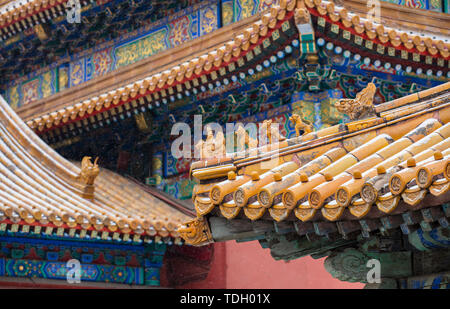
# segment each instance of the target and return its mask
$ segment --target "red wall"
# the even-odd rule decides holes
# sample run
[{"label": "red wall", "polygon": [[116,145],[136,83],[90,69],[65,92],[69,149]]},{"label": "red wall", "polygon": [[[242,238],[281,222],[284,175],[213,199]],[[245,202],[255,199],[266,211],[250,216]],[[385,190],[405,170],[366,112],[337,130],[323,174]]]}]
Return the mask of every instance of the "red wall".
[{"label": "red wall", "polygon": [[305,257],[287,262],[283,261],[276,261],[271,257],[269,249],[263,249],[257,241],[238,243],[234,241],[230,241],[225,243],[219,243],[215,244],[215,255],[209,275],[205,280],[178,287],[179,288],[226,288],[231,289],[236,288],[243,289],[247,288],[252,289],[278,288],[289,289],[325,288],[330,289],[357,288],[362,288],[364,285],[360,283],[354,283],[342,282],[333,278],[325,269],[323,265],[324,259],[315,260],[310,257]]}]

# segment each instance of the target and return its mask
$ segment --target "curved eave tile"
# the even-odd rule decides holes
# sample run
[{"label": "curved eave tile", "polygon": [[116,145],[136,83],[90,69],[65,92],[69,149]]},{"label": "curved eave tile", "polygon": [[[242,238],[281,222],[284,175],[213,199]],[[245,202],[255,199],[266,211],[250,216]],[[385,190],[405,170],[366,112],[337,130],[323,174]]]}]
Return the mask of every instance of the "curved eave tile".
[{"label": "curved eave tile", "polygon": [[[121,176],[106,170],[101,170],[93,185],[84,181],[81,175],[82,170],[78,166],[67,161],[41,140],[26,126],[5,101],[1,98],[0,105],[0,230],[9,225],[14,232],[22,226],[21,231],[25,232],[32,228],[34,232],[41,231],[50,235],[74,237],[75,233],[82,238],[86,235],[104,240],[115,239],[141,241],[149,237],[167,237],[178,238],[177,226],[191,218],[147,192],[137,184]],[[93,196],[86,197],[82,194],[87,187],[92,188]]]},{"label": "curved eave tile", "polygon": [[[7,3],[4,7],[0,8],[0,11],[4,11],[0,15],[0,29],[2,29],[13,25],[25,19],[28,19],[45,11],[50,10],[56,7],[61,5],[65,5],[68,0],[29,0],[24,4],[15,6],[12,10],[2,10],[5,6],[11,7],[13,3]],[[19,2],[18,0],[14,2]]]},{"label": "curved eave tile", "polygon": [[37,132],[44,132],[52,128],[57,127],[80,120],[145,97],[151,99],[151,95],[158,93],[158,97],[167,97],[167,89],[176,87],[195,80],[199,80],[203,76],[210,74],[219,74],[219,70],[243,60],[247,54],[263,43],[264,39],[269,38],[273,32],[280,28],[284,22],[292,18],[296,1],[292,0],[281,1],[281,6],[274,6],[261,16],[261,20],[255,22],[240,34],[236,35],[235,39],[217,47],[213,51],[195,58],[190,59],[167,70],[160,72],[141,80],[102,94],[95,97],[62,109],[41,115],[27,122],[30,127]]},{"label": "curved eave tile", "polygon": [[337,24],[340,27],[364,38],[373,41],[374,43],[392,46],[397,49],[405,49],[410,51],[414,51],[420,54],[429,55],[433,57],[440,57],[446,59],[450,59],[450,44],[440,40],[436,40],[430,37],[424,37],[417,34],[411,34],[391,28],[385,27],[381,24],[376,24],[356,14],[350,13],[346,8],[335,5],[332,1],[312,0],[305,0],[305,4],[312,15],[323,17],[333,24]]},{"label": "curved eave tile", "polygon": [[[287,142],[288,155],[280,149],[278,165],[268,170],[254,168],[263,157],[238,158],[235,154],[228,154],[232,159],[212,166],[202,161],[193,163],[193,174],[200,182],[194,190],[200,193],[195,198],[198,217],[220,215],[230,220],[237,217],[252,220],[271,219],[277,222],[288,220],[320,222],[364,219],[369,216],[378,218],[424,207],[441,205],[449,200],[450,158],[449,87],[449,83],[416,94],[414,99],[397,100],[377,106],[385,113],[392,113],[403,110],[387,122],[374,120],[358,122],[369,124],[358,126],[353,123],[345,124],[345,130],[328,130],[328,133],[314,132],[316,142],[320,135],[330,142],[326,148],[320,143],[311,143],[309,139],[297,138]],[[390,192],[391,180],[398,176],[405,182],[402,190]],[[225,168],[229,171],[227,180],[214,182],[215,175],[222,177],[227,174],[220,172]],[[307,160],[299,160],[309,153],[315,154]],[[418,112],[417,105],[426,107]],[[438,100],[439,104],[430,104]]]}]

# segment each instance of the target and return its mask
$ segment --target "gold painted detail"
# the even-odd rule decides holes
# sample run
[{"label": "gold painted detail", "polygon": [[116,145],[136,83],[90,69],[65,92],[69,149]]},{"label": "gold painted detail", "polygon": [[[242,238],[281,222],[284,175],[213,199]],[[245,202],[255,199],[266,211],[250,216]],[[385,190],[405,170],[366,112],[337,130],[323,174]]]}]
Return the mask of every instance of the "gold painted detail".
[{"label": "gold painted detail", "polygon": [[49,27],[45,26],[47,24],[39,24],[34,27],[35,32],[39,39],[39,40],[43,41],[48,39],[49,37]]},{"label": "gold painted detail", "polygon": [[194,219],[183,224],[182,226],[178,228],[178,232],[181,237],[190,245],[199,246],[205,245],[213,242],[211,232],[208,223],[204,217],[198,217]]}]

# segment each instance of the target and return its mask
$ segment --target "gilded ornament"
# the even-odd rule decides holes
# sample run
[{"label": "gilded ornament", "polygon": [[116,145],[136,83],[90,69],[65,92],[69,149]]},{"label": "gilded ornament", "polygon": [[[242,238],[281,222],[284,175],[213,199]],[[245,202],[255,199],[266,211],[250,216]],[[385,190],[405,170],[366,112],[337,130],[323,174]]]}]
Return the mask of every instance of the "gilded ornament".
[{"label": "gilded ornament", "polygon": [[299,135],[300,137],[300,132],[301,130],[305,132],[302,134],[307,134],[313,131],[312,126],[304,122],[298,114],[292,114],[292,116],[288,119],[291,121],[295,128],[297,138]]},{"label": "gilded ornament", "polygon": [[199,246],[205,245],[213,242],[213,241],[210,229],[204,217],[198,217],[194,219],[183,224],[183,226],[179,227],[177,231],[182,238],[190,245]]},{"label": "gilded ornament", "polygon": [[93,164],[91,161],[91,157],[87,156],[84,156],[81,162],[81,171],[79,177],[79,178],[84,184],[89,185],[93,185],[96,177],[97,177],[100,171],[99,167],[97,163],[98,159],[98,156],[95,160]]},{"label": "gilded ornament", "polygon": [[242,151],[246,149],[246,145],[248,149],[253,149],[257,147],[259,142],[255,139],[251,138],[243,126],[239,126],[235,133],[237,137],[237,143],[238,151]]},{"label": "gilded ornament", "polygon": [[281,136],[278,129],[276,126],[272,126],[272,120],[264,120],[261,126],[263,132],[265,131],[268,142],[268,144],[271,144],[276,141],[276,142],[285,140],[285,137]]},{"label": "gilded ornament", "polygon": [[373,99],[376,91],[376,87],[373,83],[369,83],[368,86],[361,91],[357,94],[355,99],[341,99],[335,103],[335,107],[342,113],[348,114],[351,120],[356,120],[366,118],[370,116],[374,116],[375,112],[373,104]]}]

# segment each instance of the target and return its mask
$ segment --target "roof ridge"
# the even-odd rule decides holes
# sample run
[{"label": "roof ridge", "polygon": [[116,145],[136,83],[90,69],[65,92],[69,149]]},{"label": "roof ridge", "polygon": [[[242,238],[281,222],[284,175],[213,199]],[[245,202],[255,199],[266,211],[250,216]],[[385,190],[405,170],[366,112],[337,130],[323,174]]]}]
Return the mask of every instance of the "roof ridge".
[{"label": "roof ridge", "polygon": [[333,1],[317,0],[304,0],[305,4],[312,14],[318,16],[325,16],[333,22],[341,24],[347,28],[352,28],[360,35],[366,36],[373,41],[376,37],[383,44],[389,43],[395,47],[402,45],[408,50],[415,49],[420,53],[426,52],[433,56],[437,56],[438,51],[443,58],[450,58],[450,43],[446,43],[442,40],[433,39],[427,36],[411,35],[403,31],[389,27],[386,27],[381,23],[374,24],[371,20],[367,20],[358,13],[350,13],[346,7],[336,5]]},{"label": "roof ridge", "polygon": [[[196,169],[226,164],[232,164],[238,167],[250,165],[258,161],[269,160],[273,155],[282,156],[299,151],[316,147],[359,134],[384,126],[388,126],[392,124],[408,118],[415,114],[419,114],[437,108],[443,108],[449,104],[450,92],[450,82],[394,100],[383,103],[375,106],[376,116],[352,121],[347,123],[336,125],[298,137],[291,138],[283,141],[276,144],[260,146],[250,151],[243,152],[227,153],[225,157],[220,159],[214,159],[202,160],[195,162],[191,165],[191,172]],[[202,177],[198,170],[195,177]],[[443,98],[434,99],[443,93]],[[248,156],[250,152],[252,155]]]},{"label": "roof ridge", "polygon": [[[25,226],[22,231],[29,231],[30,225],[36,226],[35,232],[44,226],[47,234],[52,234],[54,229],[58,236],[64,236],[64,230],[73,238],[78,229],[82,238],[89,230],[92,238],[101,233],[101,239],[117,239],[121,234],[126,241],[132,234],[134,241],[139,242],[151,236],[178,238],[177,226],[181,221],[191,217],[177,209],[169,206],[167,202],[146,192],[142,187],[135,187],[130,191],[131,182],[109,171],[97,177],[98,184],[93,184],[93,178],[88,181],[82,177],[86,162],[81,162],[81,169],[61,156],[41,140],[14,112],[4,99],[0,97],[0,179],[0,218],[2,229],[10,225],[13,230],[18,226]],[[86,195],[86,188],[95,189],[95,195]]]},{"label": "roof ridge", "polygon": [[28,126],[23,123],[23,122],[4,99],[0,95],[0,119],[6,130],[10,132],[16,139],[25,143],[30,150],[39,155],[41,160],[46,163],[48,167],[51,167],[53,172],[63,178],[76,187],[82,184],[76,179],[82,170],[70,164],[67,160],[62,157],[54,150],[39,138],[35,134]]},{"label": "roof ridge", "polygon": [[[234,172],[242,178],[224,182],[220,176],[212,177],[207,181],[198,183],[194,189],[194,199],[198,217],[196,222],[186,222],[187,228],[180,229],[180,234],[188,243],[199,245],[216,240],[233,239],[234,230],[229,229],[225,238],[216,234],[215,217],[230,219],[238,218],[239,223],[245,220],[252,225],[257,220],[275,224],[275,229],[290,226],[300,235],[311,233],[322,236],[331,237],[342,235],[346,237],[351,232],[361,233],[365,237],[369,237],[371,231],[401,227],[403,234],[408,234],[410,224],[405,217],[415,211],[429,219],[424,211],[440,213],[432,221],[436,221],[441,217],[448,217],[448,212],[441,212],[440,206],[448,202],[450,191],[450,153],[448,148],[450,132],[449,119],[450,106],[446,106],[442,111],[432,112],[416,117],[410,117],[390,128],[382,128],[365,136],[357,135],[349,139],[310,151],[302,151],[283,158],[275,167],[279,168],[283,162],[292,162],[309,169],[310,175],[296,175],[302,167],[280,179],[262,179],[268,173],[257,164],[239,169]],[[325,159],[324,155],[336,148],[340,150],[335,161]],[[252,191],[240,190],[245,186],[242,181],[251,181]],[[199,238],[210,228],[212,229],[207,238]],[[244,202],[235,203],[237,193],[241,192],[237,197]],[[260,179],[253,174],[262,174]]]},{"label": "roof ridge", "polygon": [[120,106],[132,101],[140,101],[146,98],[152,102],[151,94],[155,93],[162,97],[166,97],[168,88],[193,82],[206,74],[218,75],[219,70],[232,65],[237,66],[237,62],[259,45],[275,31],[280,28],[284,22],[292,17],[297,4],[296,0],[282,0],[279,5],[273,5],[270,9],[260,13],[260,19],[254,22],[231,40],[225,43],[221,43],[211,51],[177,64],[168,69],[164,70],[142,79],[119,87],[113,90],[100,94],[88,99],[57,110],[46,112],[27,122],[30,127],[38,132],[42,132],[47,129],[74,122],[112,108]]}]

